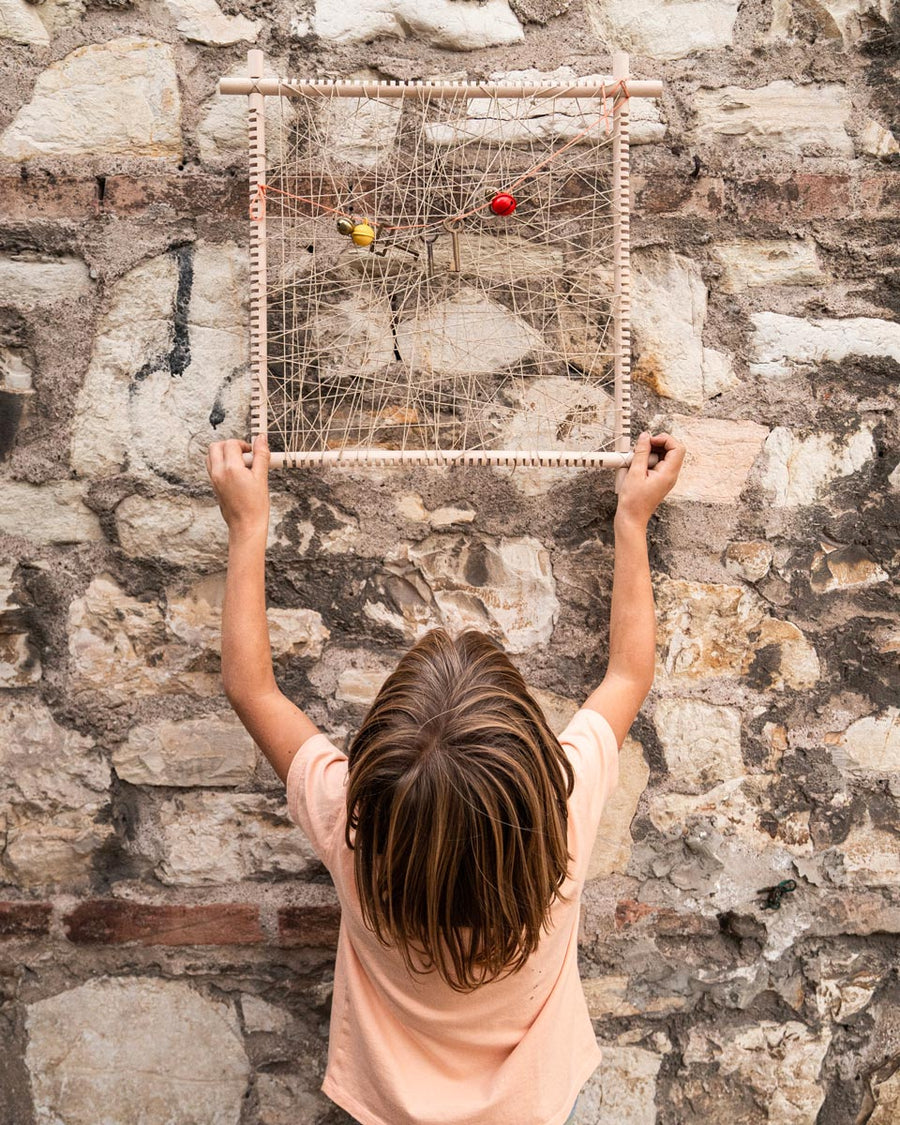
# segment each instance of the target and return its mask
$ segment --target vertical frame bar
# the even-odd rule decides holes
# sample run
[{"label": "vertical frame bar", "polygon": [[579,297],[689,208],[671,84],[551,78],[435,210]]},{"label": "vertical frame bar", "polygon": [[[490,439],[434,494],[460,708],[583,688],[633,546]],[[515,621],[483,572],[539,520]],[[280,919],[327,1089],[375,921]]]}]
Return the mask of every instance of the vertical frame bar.
[{"label": "vertical frame bar", "polygon": [[[267,399],[267,270],[266,247],[266,202],[258,188],[266,182],[265,96],[258,92],[251,92],[248,98],[250,240],[249,245],[250,260],[251,394],[251,437],[268,432]],[[264,57],[262,50],[248,50],[248,72],[251,80],[263,78]]]},{"label": "vertical frame bar", "polygon": [[[631,448],[631,307],[630,284],[630,183],[629,100],[617,94],[614,102],[613,165],[613,265],[615,304],[614,310],[615,448],[616,452],[629,452]],[[613,57],[613,77],[616,81],[628,79],[629,59],[626,52],[614,52]],[[627,469],[616,470],[615,485],[617,493]]]}]

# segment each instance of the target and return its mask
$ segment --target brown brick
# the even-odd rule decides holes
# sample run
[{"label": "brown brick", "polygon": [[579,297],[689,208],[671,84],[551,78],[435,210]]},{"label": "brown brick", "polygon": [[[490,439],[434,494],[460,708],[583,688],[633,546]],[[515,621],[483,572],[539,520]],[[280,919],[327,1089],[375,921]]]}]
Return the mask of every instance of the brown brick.
[{"label": "brown brick", "polygon": [[340,910],[338,906],[327,905],[311,906],[305,906],[281,908],[278,913],[279,944],[286,946],[321,947],[335,948],[337,944],[340,920]]},{"label": "brown brick", "polygon": [[134,942],[150,945],[242,945],[263,942],[265,937],[260,925],[258,908],[251,905],[231,903],[198,905],[194,906],[146,904],[120,900],[90,900],[80,904],[64,917],[67,936],[73,942],[106,944]]},{"label": "brown brick", "polygon": [[900,177],[896,173],[890,176],[884,175],[864,178],[859,184],[857,213],[860,217],[896,219],[900,213]]},{"label": "brown brick", "polygon": [[677,213],[717,217],[723,209],[725,192],[723,181],[715,177],[699,177],[695,180],[688,177],[660,176],[655,175],[650,177],[634,176],[633,181],[636,210],[645,213]]},{"label": "brown brick", "polygon": [[212,217],[249,218],[249,200],[247,183],[243,177],[216,176],[195,174],[183,175],[174,174],[141,176],[127,175],[114,175],[106,179],[102,206],[104,212],[120,215],[136,215],[149,210],[167,210],[179,215],[205,213]]},{"label": "brown brick", "polygon": [[788,218],[830,218],[847,216],[851,206],[851,180],[849,176],[799,173],[791,176],[732,181],[726,189],[727,199],[732,201],[739,218],[775,222]]},{"label": "brown brick", "polygon": [[3,222],[18,222],[36,219],[82,219],[95,216],[99,209],[99,181],[94,177],[83,179],[62,178],[44,173],[30,173],[25,176],[20,175],[0,177],[0,214]]},{"label": "brown brick", "polygon": [[0,938],[24,937],[47,934],[49,930],[52,907],[50,903],[42,902],[25,902],[5,901],[0,903]]}]

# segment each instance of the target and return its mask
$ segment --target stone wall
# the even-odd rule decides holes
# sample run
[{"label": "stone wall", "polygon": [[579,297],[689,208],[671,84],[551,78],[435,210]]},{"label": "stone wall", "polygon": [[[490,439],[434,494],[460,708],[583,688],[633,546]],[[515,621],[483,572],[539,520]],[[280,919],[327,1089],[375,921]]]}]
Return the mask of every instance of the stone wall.
[{"label": "stone wall", "polygon": [[[612,48],[631,51],[633,74],[665,80],[660,106],[641,105],[633,149],[636,423],[674,429],[691,447],[684,477],[649,532],[660,628],[657,683],[623,751],[622,780],[599,833],[583,907],[581,970],[605,1060],[584,1095],[584,1125],[841,1125],[900,1121],[900,814],[899,629],[891,582],[898,565],[897,276],[896,15],[881,0],[294,0],[0,0],[0,190],[5,251],[0,255],[0,534],[0,882],[0,1121],[23,1125],[40,1121],[316,1125],[347,1120],[320,1094],[338,914],[331,881],[285,813],[283,787],[230,713],[218,676],[225,533],[202,467],[207,442],[248,431],[245,105],[216,95],[219,75],[241,71],[247,44],[257,43],[282,73],[478,77],[515,69],[608,73]],[[502,639],[559,725],[604,671],[612,555],[610,474],[484,470],[275,475],[267,586],[278,682],[337,740],[349,733],[397,655],[429,624],[476,622]],[[758,892],[787,878],[798,884],[775,911]]]}]

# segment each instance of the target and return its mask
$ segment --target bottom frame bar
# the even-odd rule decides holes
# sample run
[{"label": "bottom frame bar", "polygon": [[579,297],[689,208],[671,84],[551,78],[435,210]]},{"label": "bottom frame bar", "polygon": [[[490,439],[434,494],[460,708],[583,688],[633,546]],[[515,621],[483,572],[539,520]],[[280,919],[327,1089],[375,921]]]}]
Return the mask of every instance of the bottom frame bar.
[{"label": "bottom frame bar", "polygon": [[[627,468],[631,463],[634,452],[475,450],[395,450],[362,448],[337,450],[273,452],[269,464],[272,468],[311,467],[322,465],[369,465],[376,466],[464,464],[469,465],[507,465],[527,467],[583,467],[617,469]],[[252,465],[252,453],[243,453],[244,464]],[[652,454],[651,463],[655,463],[657,457]]]}]

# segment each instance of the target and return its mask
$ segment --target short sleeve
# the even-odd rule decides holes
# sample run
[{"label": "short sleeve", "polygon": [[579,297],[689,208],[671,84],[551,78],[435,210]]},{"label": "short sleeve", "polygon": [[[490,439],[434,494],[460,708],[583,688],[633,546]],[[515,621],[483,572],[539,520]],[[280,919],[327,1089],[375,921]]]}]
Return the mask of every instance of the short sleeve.
[{"label": "short sleeve", "polygon": [[347,757],[330,742],[326,735],[318,733],[305,740],[291,762],[286,779],[286,798],[289,818],[303,830],[317,856],[330,869],[332,852],[338,832],[343,831],[348,765]]},{"label": "short sleeve", "polygon": [[617,739],[608,721],[597,711],[585,707],[578,710],[564,731],[558,737],[575,770],[575,785],[569,804],[581,821],[586,833],[595,832],[607,800],[617,786],[619,777],[619,751]]}]

